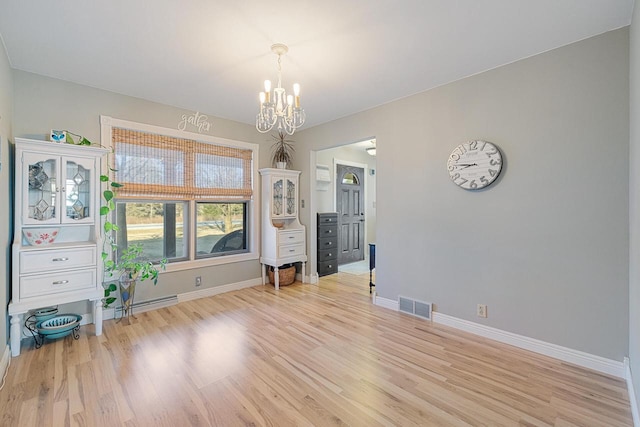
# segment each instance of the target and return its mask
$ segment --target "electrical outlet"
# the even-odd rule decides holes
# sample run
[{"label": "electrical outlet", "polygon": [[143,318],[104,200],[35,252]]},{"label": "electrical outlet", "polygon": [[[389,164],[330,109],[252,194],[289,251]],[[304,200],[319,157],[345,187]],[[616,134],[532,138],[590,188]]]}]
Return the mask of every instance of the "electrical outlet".
[{"label": "electrical outlet", "polygon": [[201,286],[202,282],[201,276],[197,276],[195,279],[195,286],[197,287]]},{"label": "electrical outlet", "polygon": [[477,316],[480,317],[486,318],[487,316],[487,305],[485,304],[478,304],[477,307]]}]

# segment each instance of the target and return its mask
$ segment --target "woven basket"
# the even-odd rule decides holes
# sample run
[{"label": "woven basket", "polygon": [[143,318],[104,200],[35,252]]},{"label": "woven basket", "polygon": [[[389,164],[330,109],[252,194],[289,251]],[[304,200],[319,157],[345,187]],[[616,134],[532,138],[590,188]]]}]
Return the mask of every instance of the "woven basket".
[{"label": "woven basket", "polygon": [[[296,269],[294,265],[286,268],[279,268],[278,272],[279,276],[279,285],[284,286],[292,284],[295,280]],[[275,284],[274,273],[272,267],[270,267],[268,273],[270,283]]]}]

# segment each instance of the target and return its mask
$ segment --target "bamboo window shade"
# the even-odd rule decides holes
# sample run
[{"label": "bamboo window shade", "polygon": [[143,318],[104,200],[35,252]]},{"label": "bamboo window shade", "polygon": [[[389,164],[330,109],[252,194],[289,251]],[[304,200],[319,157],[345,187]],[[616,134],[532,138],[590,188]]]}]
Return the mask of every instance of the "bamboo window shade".
[{"label": "bamboo window shade", "polygon": [[114,127],[112,132],[114,180],[124,186],[117,191],[118,198],[172,199],[249,199],[252,195],[252,150],[218,145],[191,140]]}]

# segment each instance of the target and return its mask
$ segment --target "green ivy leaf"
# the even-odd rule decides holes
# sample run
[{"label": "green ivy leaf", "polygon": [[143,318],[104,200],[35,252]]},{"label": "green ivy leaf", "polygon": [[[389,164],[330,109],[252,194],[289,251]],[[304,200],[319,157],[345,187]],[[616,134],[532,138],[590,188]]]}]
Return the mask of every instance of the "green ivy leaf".
[{"label": "green ivy leaf", "polygon": [[115,210],[115,202],[113,200],[109,200],[107,205],[110,211],[111,210]]},{"label": "green ivy leaf", "polygon": [[103,182],[107,182],[109,179],[110,178],[106,175],[100,175],[100,181]]},{"label": "green ivy leaf", "polygon": [[109,232],[113,230],[113,224],[110,222],[105,222],[104,226],[104,230],[107,232]]},{"label": "green ivy leaf", "polygon": [[115,188],[119,188],[123,187],[123,185],[116,182],[111,182],[111,187]]},{"label": "green ivy leaf", "polygon": [[107,202],[113,199],[114,195],[114,193],[110,190],[106,190],[103,192],[103,196]]},{"label": "green ivy leaf", "polygon": [[114,292],[117,290],[117,286],[113,283],[111,283],[108,288],[109,291]]},{"label": "green ivy leaf", "polygon": [[107,206],[101,206],[100,209],[100,215],[103,216],[108,214],[110,210],[109,209]]},{"label": "green ivy leaf", "polygon": [[106,305],[109,305],[116,301],[116,298],[114,297],[108,297],[110,298],[106,298],[105,301]]}]

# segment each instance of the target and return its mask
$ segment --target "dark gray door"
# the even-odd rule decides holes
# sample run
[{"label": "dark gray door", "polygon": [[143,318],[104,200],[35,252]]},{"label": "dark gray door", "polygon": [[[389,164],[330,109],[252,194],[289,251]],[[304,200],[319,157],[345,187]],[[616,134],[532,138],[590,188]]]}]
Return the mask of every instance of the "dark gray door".
[{"label": "dark gray door", "polygon": [[338,243],[339,247],[338,258],[338,265],[359,261],[364,259],[364,227],[365,223],[364,204],[364,169],[355,167],[337,164],[336,195],[336,203],[338,215]]}]

